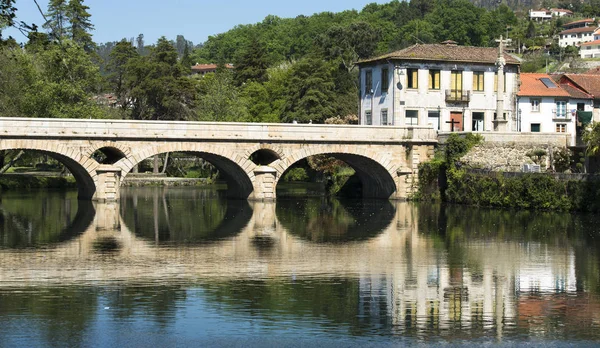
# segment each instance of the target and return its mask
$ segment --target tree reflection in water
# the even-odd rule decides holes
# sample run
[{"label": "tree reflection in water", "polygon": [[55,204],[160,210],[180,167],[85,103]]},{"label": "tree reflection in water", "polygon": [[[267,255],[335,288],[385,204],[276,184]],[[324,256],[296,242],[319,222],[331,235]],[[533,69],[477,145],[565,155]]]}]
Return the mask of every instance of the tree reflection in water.
[{"label": "tree reflection in water", "polygon": [[387,228],[392,222],[395,215],[395,209],[391,202],[386,200],[339,200],[328,197],[314,198],[281,199],[277,201],[276,210],[278,219],[289,232],[299,237],[313,242],[326,243],[340,243],[364,240],[374,237]]},{"label": "tree reflection in water", "polygon": [[94,220],[95,212],[92,202],[77,200],[77,191],[54,191],[50,193],[43,191],[34,191],[30,192],[5,192],[0,198],[0,248],[10,248],[14,249],[46,247],[64,242],[74,238],[85,231]]},{"label": "tree reflection in water", "polygon": [[[267,334],[284,335],[296,328],[306,338],[321,333],[386,340],[401,336],[424,340],[453,340],[475,342],[536,337],[543,342],[567,338],[600,341],[599,221],[598,215],[508,211],[457,206],[419,205],[381,201],[340,201],[326,198],[280,199],[276,204],[226,200],[213,190],[151,188],[124,192],[120,210],[123,224],[104,214],[98,205],[94,224],[106,220],[105,229],[93,226],[82,236],[48,250],[19,250],[24,245],[23,230],[7,223],[15,213],[24,211],[6,195],[2,201],[3,240],[9,241],[0,252],[5,266],[0,269],[0,325],[11,331],[23,322],[34,327],[44,345],[57,340],[72,345],[86,345],[96,322],[109,322],[123,335],[137,324],[152,333],[173,338],[182,323],[197,330],[192,333],[199,335],[212,326],[217,335],[223,323],[240,335]],[[54,205],[59,221],[48,225],[54,242],[69,235],[90,223],[85,208],[73,215],[64,214],[58,199]],[[42,237],[42,219],[32,212],[15,216],[22,226],[35,225]],[[84,254],[86,241],[92,244],[92,253]],[[66,244],[64,255],[55,250]],[[115,250],[100,256],[97,251]],[[30,206],[40,206],[34,199]]]}]

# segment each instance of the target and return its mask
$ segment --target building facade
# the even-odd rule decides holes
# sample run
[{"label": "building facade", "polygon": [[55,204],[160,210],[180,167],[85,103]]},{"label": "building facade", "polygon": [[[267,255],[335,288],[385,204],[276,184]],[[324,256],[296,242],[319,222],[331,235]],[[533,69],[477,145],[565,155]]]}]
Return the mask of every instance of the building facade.
[{"label": "building facade", "polygon": [[575,145],[578,116],[583,112],[592,112],[592,96],[580,90],[567,85],[561,85],[554,81],[548,74],[524,73],[520,76],[521,83],[518,95],[519,131],[537,133],[566,133],[570,135],[570,145]]},{"label": "building facade", "polygon": [[[359,62],[360,72],[360,125],[395,125],[399,126],[428,125],[439,131],[491,131],[496,130],[509,131],[516,126],[515,107],[520,64],[517,59],[506,53],[502,54],[502,69],[496,64],[499,59],[499,49],[493,48],[459,46],[451,42],[444,44],[415,45],[402,50]],[[497,117],[497,111],[501,105],[502,116]]]},{"label": "building facade", "polygon": [[553,8],[549,10],[547,9],[533,10],[532,8],[529,12],[529,16],[530,20],[542,21],[545,20],[550,20],[554,17],[565,17],[565,16],[569,17],[573,15],[572,11],[565,9]]},{"label": "building facade", "polygon": [[558,34],[559,38],[559,47],[578,46],[584,43],[594,41],[594,34],[598,28],[594,25],[595,19],[591,18],[589,19],[585,19],[572,22],[563,25],[564,30]]},{"label": "building facade", "polygon": [[565,74],[560,76],[558,80],[560,85],[564,88],[570,88],[584,92],[592,98],[593,107],[592,120],[595,122],[600,122],[600,74]]},{"label": "building facade", "polygon": [[600,57],[600,29],[597,29],[593,34],[593,41],[588,42],[580,44],[580,58],[595,58]]}]

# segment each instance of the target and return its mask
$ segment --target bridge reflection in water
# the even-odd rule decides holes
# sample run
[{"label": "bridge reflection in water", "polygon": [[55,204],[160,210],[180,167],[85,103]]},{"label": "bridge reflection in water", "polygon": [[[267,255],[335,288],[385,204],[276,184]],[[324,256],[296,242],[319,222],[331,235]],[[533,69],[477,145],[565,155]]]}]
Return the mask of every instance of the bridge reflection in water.
[{"label": "bridge reflection in water", "polygon": [[[479,210],[466,214],[463,207],[444,208],[385,201],[359,201],[351,204],[325,199],[262,202],[230,201],[214,196],[214,191],[199,193],[211,196],[202,203],[183,194],[179,197],[160,188],[148,191],[126,192],[120,203],[99,203],[79,205],[77,214],[55,241],[34,249],[7,245],[1,250],[0,289],[28,286],[82,286],[120,284],[205,284],[214,301],[225,301],[235,310],[243,309],[261,296],[253,294],[252,301],[246,301],[249,291],[227,292],[228,296],[218,296],[219,289],[235,282],[253,287],[256,282],[277,283],[281,289],[292,283],[326,278],[355,287],[345,301],[353,303],[355,321],[385,322],[391,333],[466,330],[501,337],[508,331],[548,329],[548,315],[555,315],[554,306],[570,313],[565,322],[597,329],[600,319],[598,298],[598,242],[579,227],[594,223],[595,217],[539,213],[537,218],[527,213]],[[2,206],[3,221],[19,219],[6,208]],[[196,220],[180,216],[184,208],[197,216]],[[589,333],[590,337],[598,339],[600,334]]]}]

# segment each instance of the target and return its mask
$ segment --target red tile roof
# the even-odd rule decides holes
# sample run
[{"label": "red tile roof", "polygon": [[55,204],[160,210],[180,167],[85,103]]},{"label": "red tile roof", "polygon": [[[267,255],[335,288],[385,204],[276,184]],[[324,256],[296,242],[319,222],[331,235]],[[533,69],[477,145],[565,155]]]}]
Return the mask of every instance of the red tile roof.
[{"label": "red tile roof", "polygon": [[521,79],[521,84],[518,96],[533,96],[540,97],[544,96],[553,97],[568,97],[571,95],[566,90],[562,89],[560,85],[556,84],[556,88],[549,88],[540,80],[543,78],[547,78],[551,81],[554,82],[549,75],[545,74],[533,73],[522,73],[520,77]]},{"label": "red tile roof", "polygon": [[[436,44],[417,44],[407,48],[376,57],[359,61],[359,64],[384,60],[393,59],[424,61],[422,60],[433,61],[458,62],[480,63],[495,64],[498,56],[498,49],[491,47],[480,47],[453,45]],[[504,57],[508,64],[520,64],[519,60],[505,52]]]},{"label": "red tile roof", "polygon": [[562,26],[567,27],[574,25],[584,23],[593,23],[594,21],[594,19],[592,18],[587,18],[589,19],[584,19],[571,22],[567,23]]},{"label": "red tile roof", "polygon": [[552,8],[551,11],[556,12],[561,12],[570,14],[574,14],[573,13],[571,10],[555,8]]},{"label": "red tile roof", "polygon": [[592,96],[596,99],[600,99],[600,75],[588,74],[565,74],[561,80],[561,83],[564,83],[565,79],[570,80],[573,84]]},{"label": "red tile roof", "polygon": [[599,28],[595,27],[578,27],[580,28],[576,28],[565,30],[560,32],[559,35],[571,34],[589,32],[594,32]]},{"label": "red tile roof", "polygon": [[560,84],[560,87],[567,91],[571,97],[571,98],[578,99],[594,99],[592,98],[594,97],[587,93],[576,87],[572,86],[568,84]]},{"label": "red tile roof", "polygon": [[[191,67],[192,71],[198,72],[215,71],[217,68],[217,64],[195,64],[195,65]],[[225,64],[225,68],[233,69],[233,65],[231,64]]]},{"label": "red tile roof", "polygon": [[580,46],[596,45],[600,44],[600,40],[596,40],[594,41],[583,43],[581,43]]},{"label": "red tile roof", "polygon": [[584,74],[600,74],[600,66],[598,66],[596,67],[591,69],[585,72]]}]

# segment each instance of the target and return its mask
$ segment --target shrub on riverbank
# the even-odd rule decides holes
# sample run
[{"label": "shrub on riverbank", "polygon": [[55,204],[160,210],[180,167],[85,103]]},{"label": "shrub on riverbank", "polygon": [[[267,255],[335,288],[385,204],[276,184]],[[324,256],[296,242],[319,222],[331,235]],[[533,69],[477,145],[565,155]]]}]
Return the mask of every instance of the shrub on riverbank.
[{"label": "shrub on riverbank", "polygon": [[71,176],[40,176],[18,175],[2,175],[0,178],[0,190],[4,191],[6,190],[21,189],[44,188],[76,188],[77,186],[75,179]]},{"label": "shrub on riverbank", "polygon": [[562,179],[551,174],[537,173],[523,173],[506,175],[501,172],[477,172],[460,167],[459,158],[466,154],[470,148],[480,140],[462,140],[453,134],[449,139],[444,149],[433,161],[422,163],[419,167],[419,182],[414,199],[422,201],[442,201],[451,203],[510,208],[573,211],[585,211],[596,212],[600,211],[600,180],[594,180],[592,176],[585,180],[574,180]]}]

